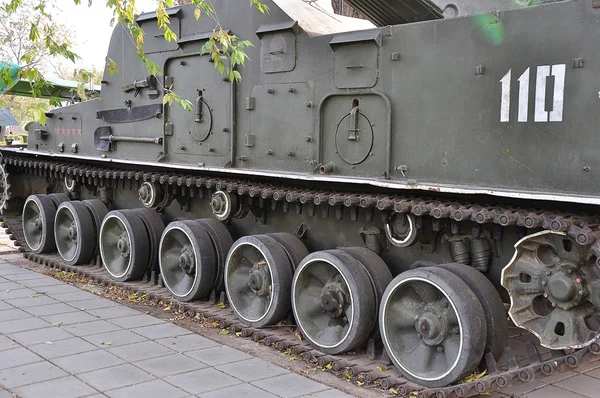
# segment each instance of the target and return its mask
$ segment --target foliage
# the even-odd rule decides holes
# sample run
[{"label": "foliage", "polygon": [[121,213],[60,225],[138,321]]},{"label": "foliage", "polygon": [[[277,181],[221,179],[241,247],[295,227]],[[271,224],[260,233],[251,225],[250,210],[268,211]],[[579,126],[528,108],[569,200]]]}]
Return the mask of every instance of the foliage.
[{"label": "foliage", "polygon": [[[35,96],[39,96],[43,89],[48,85],[38,64],[40,59],[44,59],[41,53],[54,57],[60,57],[74,62],[79,58],[71,49],[71,43],[54,27],[48,4],[53,0],[0,0],[0,14],[4,14],[8,18],[16,19],[17,12],[29,6],[37,14],[37,20],[28,23],[29,33],[27,38],[38,51],[27,51],[17,54],[13,59],[19,64],[24,66],[19,76],[30,81]],[[213,6],[215,0],[188,0],[180,2],[192,3],[195,7],[194,15],[197,21],[204,15],[214,20],[215,26],[211,37],[202,49],[203,53],[207,53],[212,59],[216,68],[232,82],[241,80],[241,75],[235,66],[244,65],[247,58],[244,48],[253,45],[250,41],[240,40],[223,29]],[[151,75],[163,74],[161,70],[143,51],[145,33],[135,21],[136,11],[135,0],[106,0],[106,6],[113,10],[113,18],[110,24],[120,23],[126,28],[134,43],[138,57]],[[174,6],[174,0],[157,0],[156,14],[158,27],[163,31],[164,39],[168,42],[177,40],[177,35],[170,27],[170,19],[166,8]],[[178,96],[170,87],[163,87],[164,92],[163,103],[176,103],[188,110],[192,109],[191,102]],[[268,13],[270,8],[259,0],[249,0],[251,5],[262,13]],[[43,124],[46,118],[40,107],[36,105],[33,110],[35,120]],[[118,66],[113,60],[107,59],[107,70],[111,75],[118,72]],[[0,73],[0,80],[5,81],[6,77],[3,69]],[[58,101],[52,99],[49,104],[56,106]],[[81,5],[81,0],[73,0],[75,4]],[[94,0],[87,0],[88,7]]]}]

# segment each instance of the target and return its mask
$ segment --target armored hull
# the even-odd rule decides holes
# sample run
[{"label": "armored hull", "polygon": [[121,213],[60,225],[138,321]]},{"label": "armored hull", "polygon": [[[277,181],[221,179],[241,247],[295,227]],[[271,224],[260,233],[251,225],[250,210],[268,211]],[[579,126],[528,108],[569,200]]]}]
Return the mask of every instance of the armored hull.
[{"label": "armored hull", "polygon": [[[429,388],[443,388],[472,373],[485,356],[490,372],[503,355],[507,327],[503,301],[512,305],[509,314],[515,324],[536,334],[544,348],[578,350],[577,362],[589,351],[596,354],[600,320],[597,287],[597,208],[600,198],[594,186],[599,167],[592,142],[598,122],[597,56],[600,50],[594,35],[600,23],[597,1],[578,0],[462,17],[319,35],[272,4],[268,16],[228,0],[216,3],[221,25],[240,37],[255,39],[239,83],[222,78],[201,48],[213,31],[207,20],[195,21],[192,6],[168,10],[178,41],[164,42],[153,15],[141,15],[136,22],[147,32],[143,50],[163,69],[161,76],[148,76],[123,26],[115,28],[107,57],[119,66],[119,74],[104,74],[101,98],[49,111],[46,126],[32,125],[27,148],[2,148],[5,217],[35,259],[55,250],[69,267],[84,264],[99,256],[112,279],[121,282],[143,278],[164,285],[177,301],[189,302],[225,291],[235,315],[245,324],[256,329],[282,321],[295,322],[314,350],[332,356],[382,342],[389,358],[405,378]],[[162,103],[162,87],[170,87],[193,103],[193,111]],[[539,359],[533,373],[544,370]]]}]

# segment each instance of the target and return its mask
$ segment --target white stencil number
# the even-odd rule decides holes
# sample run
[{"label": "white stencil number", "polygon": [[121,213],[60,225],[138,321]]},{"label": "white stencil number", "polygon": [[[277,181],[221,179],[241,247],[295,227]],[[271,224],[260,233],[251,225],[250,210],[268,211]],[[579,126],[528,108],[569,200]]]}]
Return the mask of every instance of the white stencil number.
[{"label": "white stencil number", "polygon": [[[534,122],[561,122],[563,118],[566,64],[559,64],[555,65],[546,65],[538,66],[536,70],[535,81],[534,116]],[[531,68],[527,68],[520,76],[517,80],[519,84],[518,97],[517,122],[527,122],[529,117],[530,89]],[[509,122],[511,114],[511,96],[512,70],[509,70],[505,76],[500,80],[502,92],[501,97],[500,122]],[[551,75],[554,79],[554,85],[552,93],[552,105],[551,109],[546,109],[547,85],[547,80]]]}]

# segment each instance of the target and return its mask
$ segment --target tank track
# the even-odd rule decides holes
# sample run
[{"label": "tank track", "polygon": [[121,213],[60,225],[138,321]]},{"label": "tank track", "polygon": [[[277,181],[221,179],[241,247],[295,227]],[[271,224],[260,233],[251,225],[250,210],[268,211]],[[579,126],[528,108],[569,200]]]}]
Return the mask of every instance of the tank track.
[{"label": "tank track", "polygon": [[[351,217],[356,217],[358,207],[381,210],[385,214],[410,212],[417,216],[431,215],[435,221],[447,218],[457,221],[471,220],[480,224],[493,223],[503,226],[517,225],[526,228],[540,228],[567,233],[582,245],[593,245],[598,239],[595,217],[584,215],[565,215],[555,212],[463,204],[418,198],[329,191],[310,191],[271,184],[267,185],[239,179],[195,177],[178,174],[142,172],[113,168],[100,168],[82,164],[37,160],[4,154],[1,163],[19,168],[18,172],[54,178],[74,177],[77,181],[101,187],[131,189],[137,188],[137,182],[148,181],[168,185],[174,194],[188,192],[192,197],[199,188],[220,189],[257,199],[260,206],[265,206],[268,199],[279,202],[291,204],[315,205],[330,204],[321,208],[336,207],[336,217],[342,216],[341,208],[349,208]],[[505,347],[505,364],[499,365],[489,353],[484,357],[488,374],[475,380],[441,388],[427,388],[409,381],[392,366],[384,372],[377,369],[390,363],[385,354],[378,356],[374,341],[370,340],[366,351],[340,355],[326,355],[314,349],[287,328],[260,329],[247,327],[239,322],[230,308],[222,309],[214,305],[219,298],[214,297],[208,302],[199,301],[188,303],[177,302],[162,285],[160,278],[143,281],[121,283],[113,281],[104,270],[99,259],[87,266],[68,266],[55,254],[32,254],[21,248],[25,258],[50,267],[83,275],[99,283],[125,287],[156,301],[172,301],[175,307],[193,316],[197,313],[211,322],[218,322],[222,328],[226,328],[245,338],[251,337],[255,341],[260,341],[281,351],[287,350],[309,362],[315,361],[321,366],[330,365],[334,371],[346,372],[353,377],[363,373],[365,382],[374,383],[387,390],[393,389],[403,396],[415,395],[419,398],[438,398],[467,397],[500,390],[504,388],[575,368],[584,364],[600,360],[600,344],[595,342],[584,348],[571,352],[553,351],[551,359],[541,353],[533,342],[526,342],[528,360],[519,362],[513,348]],[[7,215],[3,216],[10,237],[18,242],[24,241],[19,215]]]}]

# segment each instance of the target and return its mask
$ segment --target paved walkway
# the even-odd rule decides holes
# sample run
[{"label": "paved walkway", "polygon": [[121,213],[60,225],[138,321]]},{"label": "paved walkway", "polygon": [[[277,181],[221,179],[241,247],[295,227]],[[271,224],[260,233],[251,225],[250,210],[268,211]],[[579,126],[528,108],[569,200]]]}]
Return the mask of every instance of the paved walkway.
[{"label": "paved walkway", "polygon": [[220,344],[170,323],[82,290],[58,280],[8,263],[11,256],[1,255],[0,260],[0,398],[18,397],[27,398],[122,397],[166,398],[193,397],[285,397],[351,397],[346,394],[235,349]]}]

